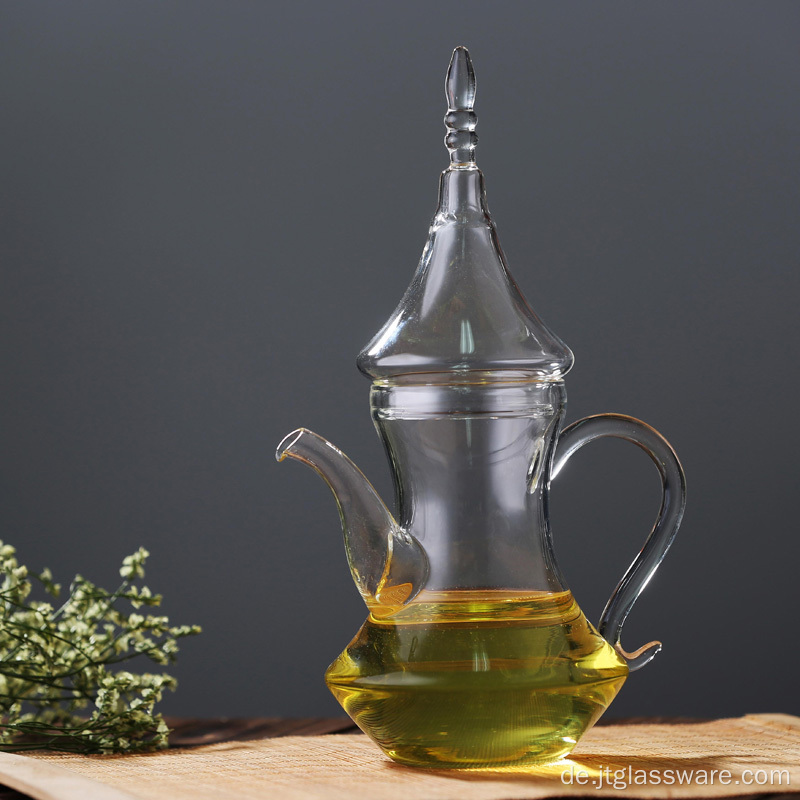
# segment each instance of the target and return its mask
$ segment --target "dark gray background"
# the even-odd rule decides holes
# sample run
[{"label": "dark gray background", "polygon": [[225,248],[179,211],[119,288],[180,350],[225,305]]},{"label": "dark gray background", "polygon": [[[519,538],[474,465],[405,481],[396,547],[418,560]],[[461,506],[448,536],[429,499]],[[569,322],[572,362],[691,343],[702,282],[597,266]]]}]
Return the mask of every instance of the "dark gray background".
[{"label": "dark gray background", "polygon": [[[113,584],[119,559],[142,544],[152,551],[147,583],[166,594],[165,610],[177,621],[201,623],[206,633],[184,645],[177,671],[182,686],[162,707],[178,714],[327,715],[339,713],[321,675],[366,616],[347,571],[334,503],[318,478],[294,464],[275,465],[277,440],[302,424],[335,441],[389,497],[388,467],[367,413],[368,382],[357,373],[353,358],[393,309],[415,269],[435,202],[438,174],[445,165],[443,79],[452,47],[467,44],[478,72],[479,162],[486,175],[489,200],[512,271],[535,309],[574,350],[578,362],[568,378],[569,420],[606,410],[634,414],[662,430],[682,457],[689,483],[688,514],[675,546],[628,621],[626,646],[661,637],[665,652],[626,684],[611,714],[715,715],[798,710],[796,620],[798,597],[798,212],[800,168],[800,4],[788,2],[586,3],[120,2],[4,2],[0,8],[2,339],[0,537],[17,545],[22,562]],[[580,452],[553,489],[553,525],[559,561],[581,605],[593,620],[652,524],[658,501],[657,473],[636,447],[605,441]]]}]

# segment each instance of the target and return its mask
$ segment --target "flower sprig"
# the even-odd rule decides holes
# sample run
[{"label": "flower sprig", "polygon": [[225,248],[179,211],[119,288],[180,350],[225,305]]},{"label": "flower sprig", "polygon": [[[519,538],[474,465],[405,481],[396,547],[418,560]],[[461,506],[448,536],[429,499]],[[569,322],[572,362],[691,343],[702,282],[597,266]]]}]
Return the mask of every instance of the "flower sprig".
[{"label": "flower sprig", "polygon": [[[201,632],[199,626],[171,626],[167,617],[138,611],[158,606],[163,598],[135,582],[144,577],[144,566],[149,553],[143,548],[124,559],[120,572],[123,582],[114,592],[108,592],[79,575],[72,581],[66,601],[56,608],[51,601],[29,600],[33,578],[54,601],[61,591],[48,568],[34,574],[18,563],[14,546],[0,543],[0,750],[52,749],[86,753],[127,752],[166,748],[169,730],[161,715],[153,710],[166,688],[174,691],[178,682],[167,673],[132,673],[119,665],[141,656],[161,666],[175,661],[179,639]],[[119,607],[120,602],[132,608],[129,612]]]}]

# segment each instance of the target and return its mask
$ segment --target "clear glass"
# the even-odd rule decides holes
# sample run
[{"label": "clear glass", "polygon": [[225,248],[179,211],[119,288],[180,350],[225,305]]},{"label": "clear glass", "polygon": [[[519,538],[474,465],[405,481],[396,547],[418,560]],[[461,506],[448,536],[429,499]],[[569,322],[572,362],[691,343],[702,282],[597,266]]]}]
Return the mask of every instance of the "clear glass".
[{"label": "clear glass", "polygon": [[[670,445],[652,428],[628,416],[604,415],[584,419],[561,431],[567,401],[563,378],[574,360],[568,347],[531,311],[509,273],[487,208],[482,176],[475,163],[474,74],[466,49],[456,49],[445,83],[449,106],[445,120],[451,165],[442,175],[438,207],[417,273],[397,310],[357,358],[360,369],[372,379],[371,415],[391,461],[396,495],[394,516],[358,468],[332,444],[304,428],[291,433],[278,446],[277,459],[294,458],[314,468],[331,487],[339,508],[351,574],[370,611],[364,627],[325,673],[328,686],[354,721],[391,757],[404,764],[439,767],[478,767],[540,763],[564,756],[611,703],[630,672],[648,662],[661,646],[654,641],[629,654],[619,643],[624,619],[671,544],[686,503],[684,474]],[[581,445],[604,436],[624,437],[647,452],[660,472],[664,491],[658,519],[644,546],[616,588],[595,630],[578,607],[554,559],[548,511],[549,481]]]}]

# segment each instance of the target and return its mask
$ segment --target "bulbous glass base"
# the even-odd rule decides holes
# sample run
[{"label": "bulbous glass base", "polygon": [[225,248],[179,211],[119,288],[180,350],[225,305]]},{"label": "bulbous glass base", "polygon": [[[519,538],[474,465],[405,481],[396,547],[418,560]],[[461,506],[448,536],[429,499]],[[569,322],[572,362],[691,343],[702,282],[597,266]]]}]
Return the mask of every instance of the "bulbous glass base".
[{"label": "bulbous glass base", "polygon": [[355,638],[326,672],[326,684],[351,718],[394,760],[407,765],[440,768],[480,768],[548,763],[565,756],[608,707],[627,677],[628,666],[586,619],[569,592],[524,594],[498,591],[475,590],[427,593],[389,619],[368,618]]}]

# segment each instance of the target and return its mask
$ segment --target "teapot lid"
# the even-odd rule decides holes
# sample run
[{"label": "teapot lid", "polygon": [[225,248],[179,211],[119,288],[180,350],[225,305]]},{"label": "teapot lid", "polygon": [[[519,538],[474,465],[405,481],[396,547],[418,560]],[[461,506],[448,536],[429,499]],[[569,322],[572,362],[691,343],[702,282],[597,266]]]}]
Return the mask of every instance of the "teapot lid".
[{"label": "teapot lid", "polygon": [[372,379],[447,382],[518,379],[531,380],[560,380],[573,365],[573,352],[533,313],[508,270],[486,202],[483,176],[474,159],[477,117],[473,110],[476,84],[468,49],[459,46],[453,53],[445,84],[448,106],[445,141],[452,161],[440,178],[439,203],[417,271],[396,311],[357,357],[358,368]]}]

